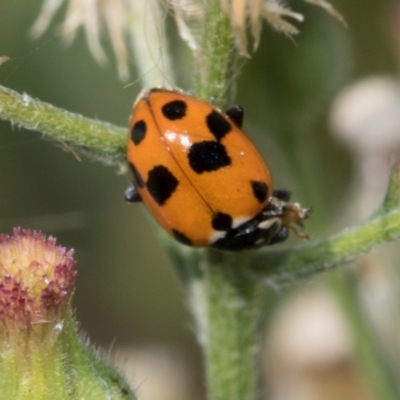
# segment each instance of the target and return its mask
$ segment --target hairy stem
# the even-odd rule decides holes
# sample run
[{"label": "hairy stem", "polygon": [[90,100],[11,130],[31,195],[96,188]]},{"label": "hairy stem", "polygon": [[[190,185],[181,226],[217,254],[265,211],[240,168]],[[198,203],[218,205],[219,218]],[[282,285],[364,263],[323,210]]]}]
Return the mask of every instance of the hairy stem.
[{"label": "hairy stem", "polygon": [[221,106],[223,103],[224,96],[227,89],[227,72],[232,61],[233,51],[233,45],[230,22],[228,18],[223,14],[220,8],[220,2],[215,0],[210,0],[205,8],[206,15],[205,15],[202,35],[201,50],[198,63],[196,80],[195,85],[195,92],[198,97],[208,101],[213,97],[216,105]]},{"label": "hairy stem", "polygon": [[320,272],[333,268],[352,261],[357,257],[371,250],[372,248],[400,237],[400,208],[385,214],[380,214],[372,219],[360,225],[342,232],[324,240],[312,242],[306,245],[295,247],[289,250],[270,252],[257,252],[251,263],[251,272],[261,278],[269,278],[279,283],[293,282],[300,278],[308,277]]},{"label": "hairy stem", "polygon": [[208,312],[208,334],[205,352],[207,363],[207,376],[209,399],[216,400],[254,400],[256,396],[256,386],[257,378],[255,357],[256,329],[258,314],[255,299],[255,286],[242,281],[236,273],[236,269],[241,268],[244,261],[241,256],[236,259],[235,265],[226,265],[219,252],[211,252],[208,260],[204,282]]},{"label": "hairy stem", "polygon": [[93,157],[104,162],[114,164],[122,162],[125,151],[127,130],[126,128],[119,128],[108,123],[90,119],[55,107],[47,103],[42,102],[25,94],[20,94],[10,89],[0,86],[0,118],[11,121],[13,123],[24,128],[39,131],[68,148],[72,148],[89,154]]},{"label": "hairy stem", "polygon": [[[198,334],[203,347],[205,357],[208,394],[209,400],[254,400],[256,396],[255,340],[257,319],[257,312],[255,304],[255,286],[253,282],[242,282],[237,270],[248,263],[247,255],[227,259],[222,252],[208,250],[203,253],[201,264],[203,275],[202,279],[196,279],[197,284],[191,287],[196,289],[196,296],[192,293],[190,297],[195,303],[191,305],[197,320],[197,326],[201,330]],[[233,53],[233,46],[230,22],[221,10],[219,1],[213,0],[207,4],[202,35],[201,49],[195,91],[196,96],[208,101],[213,98],[216,105],[221,106],[226,95],[228,70],[232,61]]]},{"label": "hairy stem", "polygon": [[376,333],[367,318],[361,307],[358,295],[358,290],[356,278],[349,274],[342,276],[336,275],[330,276],[329,283],[334,290],[337,298],[340,302],[347,318],[347,321],[352,333],[356,359],[368,386],[370,388],[376,399],[395,400],[400,398],[400,386],[398,381],[398,377],[391,368],[380,344]]}]

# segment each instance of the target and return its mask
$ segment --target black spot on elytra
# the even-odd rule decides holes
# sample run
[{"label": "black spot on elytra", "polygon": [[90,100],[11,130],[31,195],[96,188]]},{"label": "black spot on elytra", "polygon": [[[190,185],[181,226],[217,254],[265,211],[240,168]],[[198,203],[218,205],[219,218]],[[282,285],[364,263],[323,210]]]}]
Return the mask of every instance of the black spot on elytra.
[{"label": "black spot on elytra", "polygon": [[173,229],[172,232],[173,235],[176,240],[183,244],[191,246],[192,245],[193,245],[192,241],[184,234],[181,232],[177,230]]},{"label": "black spot on elytra", "polygon": [[207,115],[206,120],[207,126],[210,131],[215,137],[217,140],[221,140],[227,133],[229,133],[232,128],[230,123],[219,113],[217,111],[213,110],[210,114]]},{"label": "black spot on elytra", "polygon": [[141,120],[138,120],[133,126],[131,132],[131,138],[135,145],[138,145],[144,138],[146,134],[146,125],[145,121]]},{"label": "black spot on elytra", "polygon": [[147,188],[150,194],[157,203],[161,206],[167,201],[176,189],[179,183],[176,177],[164,166],[158,165],[151,170],[148,175]]},{"label": "black spot on elytra", "polygon": [[162,112],[165,117],[170,120],[174,120],[181,119],[186,115],[187,105],[184,101],[180,100],[175,100],[165,104],[162,108]]},{"label": "black spot on elytra", "polygon": [[237,105],[232,107],[226,111],[226,115],[240,128],[242,127],[244,115],[244,110],[241,106]]},{"label": "black spot on elytra", "polygon": [[253,190],[254,195],[260,203],[262,203],[267,199],[268,193],[268,187],[266,183],[259,181],[251,181],[251,185]]},{"label": "black spot on elytra", "polygon": [[188,155],[189,163],[191,167],[196,173],[200,174],[204,172],[209,172],[217,170],[223,167],[229,166],[231,164],[231,160],[226,150],[225,146],[218,142],[214,141],[204,141],[202,142],[194,143],[190,148]]},{"label": "black spot on elytra", "polygon": [[141,175],[135,166],[132,162],[129,162],[129,166],[132,172],[134,179],[134,180],[138,187],[142,188],[145,187],[145,183]]},{"label": "black spot on elytra", "polygon": [[231,229],[232,227],[232,218],[230,215],[219,212],[213,217],[212,222],[212,226],[215,230],[220,231],[227,231]]}]

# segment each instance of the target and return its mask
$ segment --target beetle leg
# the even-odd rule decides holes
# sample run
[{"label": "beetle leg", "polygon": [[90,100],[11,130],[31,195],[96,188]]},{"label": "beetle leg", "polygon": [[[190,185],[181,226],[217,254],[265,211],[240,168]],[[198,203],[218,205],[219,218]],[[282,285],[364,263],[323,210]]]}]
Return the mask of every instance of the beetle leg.
[{"label": "beetle leg", "polygon": [[291,192],[285,189],[281,189],[279,190],[275,190],[273,191],[272,196],[284,202],[288,202],[289,201],[291,196]]},{"label": "beetle leg", "polygon": [[125,191],[125,200],[130,203],[142,201],[141,197],[137,189],[134,185],[130,185]]},{"label": "beetle leg", "polygon": [[232,107],[226,111],[226,115],[240,128],[242,127],[244,115],[244,110],[241,106],[237,105]]}]

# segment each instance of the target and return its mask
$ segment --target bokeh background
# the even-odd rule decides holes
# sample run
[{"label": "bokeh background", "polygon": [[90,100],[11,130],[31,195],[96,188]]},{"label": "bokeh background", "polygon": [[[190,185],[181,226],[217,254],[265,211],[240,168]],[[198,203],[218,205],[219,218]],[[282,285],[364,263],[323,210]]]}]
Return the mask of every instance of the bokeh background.
[{"label": "bokeh background", "polygon": [[[383,197],[389,158],[395,153],[400,130],[395,116],[400,113],[398,82],[400,51],[400,7],[397,0],[338,0],[333,3],[347,21],[347,29],[323,11],[301,1],[291,2],[292,7],[306,16],[299,36],[288,38],[265,25],[260,48],[241,68],[235,91],[235,102],[246,108],[245,129],[260,149],[272,170],[276,188],[290,188],[296,200],[313,209],[312,217],[307,223],[307,231],[314,238],[324,237],[367,217]],[[76,249],[79,275],[74,304],[83,331],[126,370],[141,399],[204,399],[201,354],[193,335],[192,322],[182,290],[165,253],[157,241],[142,206],[125,204],[123,194],[129,179],[116,168],[102,165],[86,158],[79,159],[61,143],[55,143],[39,134],[0,120],[0,232],[9,234],[14,226],[37,229],[56,236],[59,243]],[[324,276],[291,286],[272,290],[265,300],[266,330],[262,367],[265,372],[265,399],[374,399],[355,361],[351,335],[343,312]],[[64,46],[56,30],[64,14],[59,14],[52,28],[39,40],[32,40],[28,33],[40,11],[41,1],[0,1],[0,56],[9,56],[11,60],[0,66],[0,84],[65,109],[122,126],[127,125],[133,102],[141,88],[139,83],[126,87],[118,78],[109,41],[105,36],[103,43],[110,57],[108,66],[100,67],[90,54],[82,30],[72,46]],[[381,296],[392,305],[399,286],[388,288],[388,281],[397,282],[399,275],[381,272],[381,257],[374,257],[360,275],[367,283],[367,298],[378,296],[380,300],[365,309],[388,310]],[[168,21],[173,46],[174,68],[182,89],[191,89],[190,54],[177,35],[172,21]],[[368,149],[363,147],[362,130],[387,119],[374,114],[381,107],[393,121],[388,139],[376,155],[374,137]],[[396,249],[387,245],[383,251],[386,265],[395,266]],[[348,88],[363,79],[363,85],[349,95]],[[395,328],[389,324],[387,330],[393,342]],[[368,97],[382,101],[361,103]],[[390,313],[386,317],[394,322],[398,316]],[[138,79],[132,66],[131,82]],[[393,362],[399,362],[398,349]]]}]

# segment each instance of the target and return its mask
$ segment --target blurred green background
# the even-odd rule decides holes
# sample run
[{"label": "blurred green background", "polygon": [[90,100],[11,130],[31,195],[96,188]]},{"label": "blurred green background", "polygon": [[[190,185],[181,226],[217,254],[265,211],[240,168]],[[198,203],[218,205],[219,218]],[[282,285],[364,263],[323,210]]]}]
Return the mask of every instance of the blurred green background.
[{"label": "blurred green background", "polygon": [[[108,349],[112,346],[145,346],[157,343],[172,347],[184,355],[200,382],[201,355],[192,332],[192,323],[181,288],[165,253],[157,242],[140,205],[127,205],[122,195],[129,180],[114,167],[108,167],[84,158],[80,161],[61,144],[55,144],[38,133],[22,129],[0,120],[0,232],[9,234],[14,226],[37,229],[56,236],[60,244],[75,248],[79,276],[74,301],[81,327],[94,342]],[[327,121],[329,107],[334,96],[343,86],[361,77],[373,74],[394,74],[398,72],[399,49],[393,37],[393,12],[396,0],[341,0],[333,3],[348,22],[348,30],[320,9],[299,1],[291,2],[292,8],[306,15],[299,35],[290,39],[265,26],[260,48],[241,69],[234,101],[246,108],[245,129],[261,150],[272,171],[276,187],[292,189],[294,198],[313,208],[313,216],[307,224],[307,232],[317,239],[346,224],[338,221],[345,209],[352,183],[352,160],[348,152],[329,132]],[[108,67],[101,68],[89,53],[82,30],[72,46],[64,47],[55,27],[62,19],[64,13],[59,13],[56,24],[38,41],[30,40],[28,32],[40,11],[41,1],[12,0],[0,2],[0,56],[9,56],[11,60],[0,66],[0,84],[30,95],[61,108],[126,127],[133,102],[141,88],[138,83],[126,88],[118,79],[112,52],[107,37],[102,41],[110,57]],[[191,72],[189,55],[185,45],[179,41],[171,23],[176,70],[182,89],[190,89]],[[280,298],[284,297],[285,290],[276,295]]]}]

